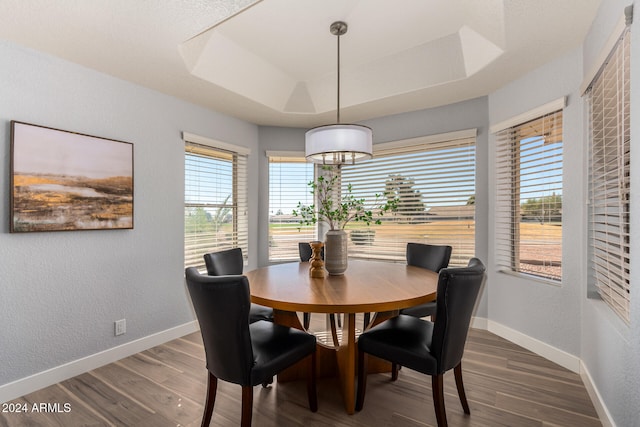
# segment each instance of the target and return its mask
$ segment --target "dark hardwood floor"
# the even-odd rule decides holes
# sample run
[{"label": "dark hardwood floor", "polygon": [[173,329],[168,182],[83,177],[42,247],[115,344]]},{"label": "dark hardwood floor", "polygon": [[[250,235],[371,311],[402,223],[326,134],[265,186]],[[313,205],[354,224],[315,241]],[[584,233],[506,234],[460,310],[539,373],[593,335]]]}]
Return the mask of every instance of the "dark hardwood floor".
[{"label": "dark hardwood floor", "polygon": [[[175,426],[194,427],[200,425],[205,391],[206,374],[203,348],[199,333],[193,333],[14,400],[8,403],[28,407],[27,413],[0,413],[0,426],[119,426],[154,427]],[[465,417],[458,399],[452,371],[445,376],[446,410],[450,426],[507,427],[602,426],[579,376],[487,331],[471,329],[463,361],[463,374],[471,415]],[[315,414],[308,410],[305,384],[301,382],[276,384],[268,388],[256,387],[254,391],[253,426],[389,426],[398,427],[437,426],[433,409],[430,378],[403,367],[396,382],[391,382],[388,374],[376,374],[369,377],[366,398],[363,411],[352,416],[345,414],[336,381],[322,378],[318,383],[319,409]],[[221,381],[211,426],[239,426],[241,388]],[[43,412],[33,412],[33,404],[44,404]]]}]

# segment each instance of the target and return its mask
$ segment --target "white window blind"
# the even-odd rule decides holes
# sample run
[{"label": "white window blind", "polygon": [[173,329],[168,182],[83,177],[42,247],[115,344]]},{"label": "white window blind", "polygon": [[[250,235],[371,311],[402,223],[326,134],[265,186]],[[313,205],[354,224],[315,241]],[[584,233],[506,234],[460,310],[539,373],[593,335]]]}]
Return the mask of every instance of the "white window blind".
[{"label": "white window blind", "polygon": [[587,91],[590,132],[589,189],[590,281],[596,285],[602,298],[624,321],[629,322],[630,282],[629,266],[630,252],[630,229],[629,209],[630,175],[630,33],[627,29],[623,34]]},{"label": "white window blind", "polygon": [[314,180],[314,165],[305,161],[304,153],[297,154],[272,153],[268,152],[269,168],[269,261],[294,260],[299,259],[298,242],[307,242],[317,240],[317,227],[313,225],[308,226],[300,225],[300,217],[294,216],[291,212],[297,208],[298,203],[308,206],[314,203],[308,183]]},{"label": "white window blind", "polygon": [[[475,255],[475,130],[472,136],[452,139],[427,137],[423,143],[406,145],[394,143],[378,145],[373,159],[342,167],[343,194],[348,184],[352,184],[353,194],[358,198],[364,198],[371,207],[374,203],[376,193],[382,196],[381,202],[386,201],[384,194],[388,192],[398,199],[398,210],[378,218],[374,208],[374,218],[381,219],[381,224],[350,223],[346,230],[350,232],[349,253],[350,257],[405,261],[407,242],[413,242],[440,245],[451,245],[453,249],[450,266],[467,266],[468,259]],[[388,147],[381,150],[380,146]]]},{"label": "white window blind", "polygon": [[242,248],[245,258],[248,253],[247,182],[247,155],[232,152],[194,143],[185,142],[185,267],[193,266],[199,268],[205,268],[203,256],[206,253],[238,247]]},{"label": "white window blind", "polygon": [[562,277],[562,238],[563,144],[562,109],[525,122],[499,131],[496,140],[496,210],[495,214],[496,236],[496,260],[499,270],[529,274],[559,282]]}]

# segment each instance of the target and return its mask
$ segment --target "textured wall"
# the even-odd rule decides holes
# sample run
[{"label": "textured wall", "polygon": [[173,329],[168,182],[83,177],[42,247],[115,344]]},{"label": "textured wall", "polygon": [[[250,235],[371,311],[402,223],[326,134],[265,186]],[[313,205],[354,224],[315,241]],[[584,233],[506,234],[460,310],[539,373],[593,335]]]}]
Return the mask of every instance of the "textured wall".
[{"label": "textured wall", "polygon": [[[184,150],[180,132],[186,131],[248,147],[257,153],[257,127],[52,57],[0,40],[0,199],[0,306],[0,386],[10,382],[193,320],[184,285],[183,272],[183,200]],[[89,231],[10,234],[8,230],[9,218],[9,172],[10,120],[16,120],[134,143],[135,228],[131,230]],[[114,338],[113,321],[127,318],[127,334]],[[258,214],[252,214],[250,223],[255,236]],[[253,190],[250,211],[255,212],[257,193]],[[256,252],[253,248],[250,254],[255,266]],[[252,159],[252,170],[257,170],[257,160]]]},{"label": "textured wall", "polygon": [[[587,274],[587,218],[586,191],[588,134],[583,100],[579,88],[599,56],[603,46],[629,3],[625,0],[604,0],[581,50],[571,52],[500,89],[489,96],[489,116],[492,124],[523,112],[561,96],[568,95],[568,103],[564,118],[564,148],[563,239],[563,284],[558,287],[490,271],[489,314],[490,319],[576,356],[581,359],[615,425],[624,426],[640,426],[637,416],[637,405],[640,400],[640,300],[635,288],[639,285],[633,272],[639,268],[640,234],[640,177],[632,172],[631,219],[632,240],[631,247],[631,322],[629,326],[620,319],[599,299],[588,297]],[[634,78],[640,76],[640,36],[632,31],[632,90],[631,99],[632,153],[640,152],[640,122],[636,117],[640,107],[640,84]],[[632,171],[637,170],[634,160],[636,156],[632,154]],[[490,254],[494,242],[490,240]],[[492,160],[488,169],[494,169]],[[495,196],[492,188],[491,199]]]},{"label": "textured wall", "polygon": [[[581,357],[616,425],[621,426],[640,426],[638,415],[638,405],[640,398],[640,285],[637,272],[640,268],[640,196],[640,176],[637,161],[640,148],[640,35],[638,31],[640,19],[640,9],[635,1],[635,17],[631,32],[631,194],[631,266],[631,321],[628,326],[601,301],[597,299],[583,299],[582,322]],[[624,8],[633,2],[629,0],[603,0],[598,14],[585,40],[584,47],[584,69],[585,73],[592,69],[600,54],[604,45],[622,16]]]},{"label": "textured wall", "polygon": [[[491,125],[495,124],[564,96],[568,97],[567,105],[563,112],[564,160],[563,225],[563,277],[561,286],[534,281],[495,271],[493,255],[493,239],[490,240],[489,248],[491,261],[489,271],[490,286],[489,297],[489,318],[513,329],[579,357],[580,347],[580,302],[585,293],[582,283],[586,283],[584,256],[581,250],[585,243],[583,218],[584,208],[584,149],[582,125],[583,103],[577,92],[582,78],[581,50],[574,50],[494,92],[489,97],[489,115]],[[490,135],[491,152],[488,167],[490,171],[495,170],[494,140],[496,135]],[[495,200],[492,176],[490,200]],[[489,223],[489,232],[493,235],[493,223]],[[490,218],[494,207],[492,203],[490,210]]]}]

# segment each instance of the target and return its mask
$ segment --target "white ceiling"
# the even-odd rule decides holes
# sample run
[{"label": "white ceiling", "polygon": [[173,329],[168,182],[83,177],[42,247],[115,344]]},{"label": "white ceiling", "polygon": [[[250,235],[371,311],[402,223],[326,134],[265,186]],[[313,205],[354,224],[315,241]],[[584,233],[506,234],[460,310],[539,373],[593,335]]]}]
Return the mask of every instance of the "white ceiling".
[{"label": "white ceiling", "polygon": [[328,31],[332,21],[346,21],[350,29],[341,39],[341,121],[354,122],[382,116],[447,104],[486,95],[510,81],[580,45],[602,0],[178,0],[1,0],[0,7],[0,37],[20,44],[257,124],[308,127],[336,121],[336,37]]}]

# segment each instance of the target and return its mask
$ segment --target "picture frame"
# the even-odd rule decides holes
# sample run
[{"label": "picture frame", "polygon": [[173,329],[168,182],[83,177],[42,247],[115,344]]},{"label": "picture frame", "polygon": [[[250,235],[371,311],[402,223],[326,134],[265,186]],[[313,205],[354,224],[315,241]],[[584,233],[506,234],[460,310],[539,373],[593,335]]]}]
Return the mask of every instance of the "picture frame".
[{"label": "picture frame", "polygon": [[109,229],[133,229],[134,201],[133,144],[131,143],[16,121],[11,121],[10,198],[10,233],[53,231],[100,230]]}]

